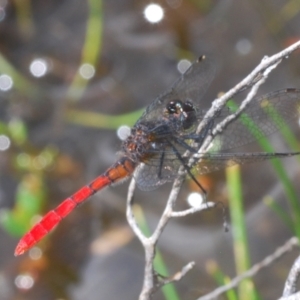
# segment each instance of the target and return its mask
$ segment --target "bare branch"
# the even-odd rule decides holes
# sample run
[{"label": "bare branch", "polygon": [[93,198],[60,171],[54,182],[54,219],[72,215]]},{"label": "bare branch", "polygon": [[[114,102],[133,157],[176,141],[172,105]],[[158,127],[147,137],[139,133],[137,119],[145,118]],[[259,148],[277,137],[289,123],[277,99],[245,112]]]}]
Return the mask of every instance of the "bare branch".
[{"label": "bare branch", "polygon": [[289,296],[280,298],[279,300],[299,300],[300,298],[300,292],[298,292],[294,294]]},{"label": "bare branch", "polygon": [[196,262],[191,262],[184,266],[181,271],[176,272],[173,276],[166,278],[165,278],[160,282],[162,283],[161,286],[171,283],[175,281],[179,281],[180,280],[194,267],[195,263]]},{"label": "bare branch", "polygon": [[[172,216],[179,216],[180,212],[173,213],[173,208],[179,192],[183,179],[175,180],[174,185],[164,211],[154,232],[149,238],[143,235],[135,219],[132,207],[133,207],[133,196],[135,188],[135,181],[133,177],[130,183],[128,191],[127,202],[127,219],[129,224],[141,242],[145,250],[145,260],[144,281],[142,290],[140,295],[139,300],[145,300],[150,299],[153,294],[157,289],[166,284],[171,282],[180,280],[194,265],[193,261],[187,265],[173,276],[168,278],[164,278],[155,272],[153,264],[153,260],[155,256],[155,247],[159,238],[162,233],[165,226]],[[212,204],[204,204],[201,209],[195,209],[194,212],[206,209],[213,206]],[[183,212],[185,213],[190,212],[191,214],[191,209]]]},{"label": "bare branch", "polygon": [[[217,111],[225,105],[228,100],[232,98],[235,94],[244,89],[248,87],[253,85],[257,80],[257,78],[265,77],[266,79],[269,74],[277,65],[281,62],[283,58],[288,58],[288,56],[296,50],[300,48],[300,40],[288,47],[282,51],[270,57],[265,56],[262,60],[260,64],[247,76],[239,83],[234,87],[213,102],[212,107],[207,113],[204,119],[210,118],[215,115],[215,111]],[[198,130],[201,131],[204,127],[200,124]]]},{"label": "bare branch", "polygon": [[264,57],[259,65],[244,79],[233,88],[223,95],[217,99],[213,101],[211,109],[209,109],[203,120],[198,127],[197,132],[201,132],[206,125],[208,121],[216,115],[218,111],[223,108],[227,101],[240,91],[252,85],[252,87],[246,98],[242,103],[239,108],[237,112],[227,117],[222,123],[218,124],[212,133],[205,140],[203,144],[199,149],[198,153],[205,153],[205,151],[216,134],[221,132],[225,127],[228,124],[237,118],[240,113],[244,110],[247,105],[254,97],[260,85],[264,83],[271,71],[275,69],[282,60],[283,58],[287,58],[291,53],[300,48],[300,40],[289,47],[278,53],[270,57]]},{"label": "bare branch", "polygon": [[285,285],[283,294],[283,298],[289,296],[293,295],[296,291],[296,285],[300,275],[300,256],[298,256],[298,257],[295,261],[290,271],[287,279]]},{"label": "bare branch", "polygon": [[132,208],[133,204],[134,190],[135,192],[136,183],[134,177],[133,177],[130,183],[128,188],[127,201],[127,205],[126,214],[127,220],[130,226],[143,245],[145,244],[146,237],[144,236],[137,223],[134,216]]},{"label": "bare branch", "polygon": [[275,261],[285,254],[286,253],[292,250],[295,246],[299,246],[299,243],[297,237],[293,237],[287,241],[284,245],[276,249],[274,253],[269,256],[268,256],[260,262],[254,265],[254,266],[244,273],[238,276],[233,279],[229,283],[214,290],[214,291],[199,298],[196,300],[209,300],[217,298],[217,297],[231,289],[235,287],[243,280],[247,278],[252,277],[257,274],[260,270],[269,266]]},{"label": "bare branch", "polygon": [[193,214],[197,212],[199,212],[206,209],[214,207],[216,204],[213,202],[206,202],[208,203],[204,203],[200,206],[198,207],[193,207],[183,211],[178,211],[178,212],[173,211],[170,215],[170,217],[176,218],[177,217],[184,217],[188,215]]}]

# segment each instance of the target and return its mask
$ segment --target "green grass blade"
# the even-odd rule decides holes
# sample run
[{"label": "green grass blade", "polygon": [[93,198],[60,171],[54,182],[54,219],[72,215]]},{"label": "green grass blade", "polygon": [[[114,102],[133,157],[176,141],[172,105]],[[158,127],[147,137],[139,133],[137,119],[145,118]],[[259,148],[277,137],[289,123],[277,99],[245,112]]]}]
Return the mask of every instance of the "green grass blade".
[{"label": "green grass blade", "polygon": [[127,114],[117,115],[109,115],[98,113],[81,111],[77,110],[68,110],[66,113],[66,119],[68,122],[83,126],[97,128],[112,129],[114,130],[118,128],[123,125],[133,126],[137,119],[141,116],[144,109],[138,110]]},{"label": "green grass blade", "polygon": [[[226,175],[228,192],[229,200],[229,206],[232,226],[234,253],[237,274],[241,274],[249,269],[251,264],[250,259],[248,248],[248,242],[246,229],[244,212],[242,194],[241,180],[240,176],[239,165],[226,169]],[[256,299],[254,287],[253,283],[251,279],[244,279],[240,284],[238,288],[239,299],[248,300],[252,300]]]},{"label": "green grass blade", "polygon": [[[218,265],[216,261],[208,261],[206,265],[206,269],[209,275],[210,274],[212,276],[219,286],[222,286],[227,284],[230,282],[230,278],[225,275],[221,270]],[[237,300],[239,299],[235,289],[231,289],[227,291],[226,294],[228,300]]]},{"label": "green grass blade", "polygon": [[[290,210],[294,224],[294,232],[299,239],[300,237],[300,203],[295,189],[282,163],[279,159],[275,158],[271,160],[271,163],[276,172],[276,173],[282,184],[290,206]],[[256,137],[256,132],[259,132],[259,129],[254,122],[248,117],[246,113],[242,113],[237,121],[242,122]],[[263,150],[267,152],[275,152],[272,146],[267,137],[256,139],[258,143]],[[295,138],[291,137],[293,136],[287,125],[281,127],[280,130],[284,137],[288,138],[288,142],[294,147],[296,147]],[[272,115],[274,116],[274,122],[280,122],[280,124],[284,124],[284,120],[282,120],[279,114],[272,111]],[[237,105],[231,100],[228,104],[230,109],[235,110],[237,109]]]},{"label": "green grass blade", "polygon": [[[103,19],[102,4],[102,0],[88,0],[89,10],[85,40],[82,50],[80,66],[85,63],[95,66],[98,58],[100,57],[102,46]],[[79,70],[76,73],[67,93],[67,99],[75,100],[79,100],[82,96],[89,81],[81,76]]]}]

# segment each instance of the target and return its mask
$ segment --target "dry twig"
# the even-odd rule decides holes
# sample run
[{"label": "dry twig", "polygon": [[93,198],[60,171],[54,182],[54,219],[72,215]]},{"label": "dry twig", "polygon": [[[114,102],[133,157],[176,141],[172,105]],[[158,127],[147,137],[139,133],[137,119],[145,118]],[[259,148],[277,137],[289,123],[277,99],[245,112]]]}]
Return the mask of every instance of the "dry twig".
[{"label": "dry twig", "polygon": [[210,300],[215,299],[221,295],[222,294],[235,287],[243,280],[247,278],[252,277],[257,274],[260,270],[269,266],[277,260],[286,253],[292,250],[295,246],[299,246],[298,239],[295,237],[293,237],[287,241],[284,245],[276,249],[275,252],[268,256],[260,262],[252,266],[249,270],[234,278],[227,284],[216,289],[214,291],[199,298],[196,300]]},{"label": "dry twig", "polygon": [[287,279],[285,285],[282,298],[280,299],[285,299],[286,297],[293,296],[294,293],[295,295],[296,289],[296,285],[300,275],[300,256],[298,256],[298,257],[295,261],[290,271]]}]

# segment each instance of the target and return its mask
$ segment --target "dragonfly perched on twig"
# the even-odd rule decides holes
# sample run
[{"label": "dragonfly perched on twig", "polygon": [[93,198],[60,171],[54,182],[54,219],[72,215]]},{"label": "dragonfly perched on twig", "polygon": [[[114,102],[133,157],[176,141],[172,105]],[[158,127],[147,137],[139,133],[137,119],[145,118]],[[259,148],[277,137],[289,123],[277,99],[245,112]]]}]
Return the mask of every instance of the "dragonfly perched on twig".
[{"label": "dragonfly perched on twig", "polygon": [[37,243],[77,206],[102,189],[129,177],[135,172],[137,184],[141,190],[151,190],[177,177],[179,168],[183,166],[186,172],[197,184],[201,190],[205,192],[201,185],[194,176],[194,168],[200,174],[208,173],[232,165],[265,160],[277,157],[286,157],[300,154],[300,152],[276,153],[259,152],[249,153],[231,151],[236,148],[269,135],[292,121],[298,122],[300,114],[300,89],[287,89],[273,92],[252,100],[244,110],[244,114],[226,126],[222,132],[212,136],[212,141],[206,153],[198,153],[199,157],[192,166],[188,163],[191,156],[198,152],[199,148],[218,123],[233,113],[227,106],[220,109],[215,116],[207,120],[206,124],[200,132],[196,130],[199,123],[205,117],[205,112],[200,109],[200,101],[214,77],[214,64],[209,57],[201,56],[173,85],[171,89],[156,98],[146,109],[144,113],[133,127],[129,136],[123,141],[119,159],[101,175],[66,199],[57,207],[46,214],[29,232],[25,234],[16,247],[15,255],[20,255]]}]

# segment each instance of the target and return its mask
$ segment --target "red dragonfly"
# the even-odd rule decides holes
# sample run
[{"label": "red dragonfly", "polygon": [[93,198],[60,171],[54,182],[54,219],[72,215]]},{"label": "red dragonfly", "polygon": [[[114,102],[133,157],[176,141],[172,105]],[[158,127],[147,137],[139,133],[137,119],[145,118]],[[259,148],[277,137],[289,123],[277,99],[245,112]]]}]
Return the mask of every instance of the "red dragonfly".
[{"label": "red dragonfly", "polygon": [[57,207],[46,214],[19,242],[15,251],[15,255],[22,254],[33,246],[52,230],[56,225],[79,205],[97,192],[132,175],[134,171],[139,188],[143,190],[150,190],[176,178],[179,167],[183,165],[188,175],[197,183],[201,190],[205,192],[200,183],[196,180],[191,171],[193,166],[200,174],[208,173],[230,165],[264,160],[276,157],[284,157],[300,154],[300,152],[278,153],[257,152],[253,153],[233,152],[228,151],[264,137],[278,130],[292,121],[298,122],[300,111],[300,90],[294,89],[288,89],[270,93],[254,100],[247,106],[244,112],[247,118],[239,118],[226,126],[222,132],[214,135],[209,152],[201,154],[201,161],[190,167],[187,162],[190,157],[186,153],[196,153],[208,134],[212,135],[213,129],[219,121],[232,114],[231,110],[227,107],[220,109],[216,116],[211,118],[200,133],[196,133],[197,126],[206,113],[197,106],[206,91],[214,76],[214,65],[209,57],[201,56],[173,85],[170,90],[156,98],[154,102],[147,107],[144,113],[133,127],[130,134],[122,144],[120,158],[105,172],[90,183],[65,200]]}]

